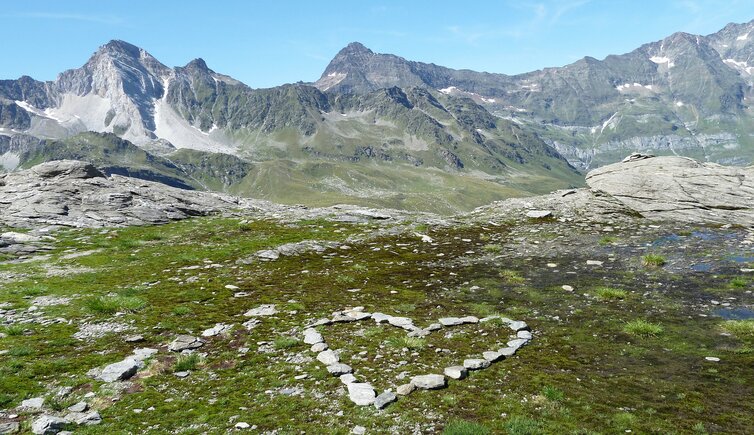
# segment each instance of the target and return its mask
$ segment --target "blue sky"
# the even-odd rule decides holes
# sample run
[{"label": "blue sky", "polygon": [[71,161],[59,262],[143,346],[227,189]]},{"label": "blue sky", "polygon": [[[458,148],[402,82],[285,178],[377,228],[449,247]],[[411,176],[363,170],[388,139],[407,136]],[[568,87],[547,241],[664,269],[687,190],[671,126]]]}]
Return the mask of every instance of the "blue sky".
[{"label": "blue sky", "polygon": [[96,48],[112,39],[122,39],[146,49],[168,66],[183,65],[197,56],[205,59],[212,70],[233,76],[253,87],[269,87],[289,82],[316,80],[337,51],[352,41],[360,41],[376,52],[391,53],[411,59],[452,67],[510,74],[567,64],[587,55],[602,59],[606,55],[623,53],[677,31],[701,34],[713,33],[729,22],[747,22],[754,19],[754,0],[709,1],[705,0],[604,0],[392,1],[326,0],[322,1],[128,0],[24,0],[0,4],[0,37],[4,42],[0,78],[16,78],[25,74],[41,80],[53,80],[58,72],[83,65]]}]

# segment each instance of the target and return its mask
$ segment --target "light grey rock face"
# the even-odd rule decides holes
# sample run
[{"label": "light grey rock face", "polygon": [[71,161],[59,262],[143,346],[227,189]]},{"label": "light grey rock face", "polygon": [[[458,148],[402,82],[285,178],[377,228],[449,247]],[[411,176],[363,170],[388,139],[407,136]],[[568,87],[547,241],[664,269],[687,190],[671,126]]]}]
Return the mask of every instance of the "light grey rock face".
[{"label": "light grey rock face", "polygon": [[404,384],[399,386],[395,389],[397,394],[402,396],[406,396],[412,393],[416,388],[416,386],[412,383],[407,383],[409,384]]},{"label": "light grey rock face", "polygon": [[20,405],[19,408],[26,410],[35,411],[42,409],[45,400],[44,397],[36,397],[29,399],[23,400]]},{"label": "light grey rock face", "polygon": [[514,356],[518,348],[512,347],[507,347],[498,350],[498,353],[507,358],[508,357]]},{"label": "light grey rock face", "polygon": [[333,351],[328,349],[319,353],[316,358],[323,364],[329,366],[335,364],[339,362],[339,357]]},{"label": "light grey rock face", "polygon": [[466,359],[463,363],[464,367],[470,370],[478,370],[486,368],[490,366],[490,361],[485,359]]},{"label": "light grey rock face", "polygon": [[502,353],[493,351],[484,351],[483,354],[484,359],[489,361],[491,362],[495,362],[500,360],[504,358],[504,356]]},{"label": "light grey rock face", "polygon": [[89,426],[101,424],[102,420],[100,414],[96,411],[91,412],[72,412],[66,415],[65,419],[74,423],[78,425],[85,425]]},{"label": "light grey rock face", "polygon": [[306,344],[313,345],[324,342],[323,336],[317,331],[313,329],[308,329],[304,331],[304,343]]},{"label": "light grey rock face", "polygon": [[376,409],[382,409],[391,403],[396,402],[397,398],[396,394],[390,391],[385,391],[379,395],[375,398],[374,405]]},{"label": "light grey rock face", "polygon": [[339,377],[340,381],[345,385],[356,382],[356,380],[357,380],[355,376],[349,373],[348,374],[344,374]]},{"label": "light grey rock face", "polygon": [[526,213],[527,217],[535,219],[540,219],[552,216],[552,212],[548,210],[532,210]]},{"label": "light grey rock face", "polygon": [[633,210],[650,219],[700,223],[738,224],[746,226],[754,226],[754,166],[744,168],[697,162],[691,159],[679,157],[654,157],[608,165],[591,171],[585,178],[591,190],[607,193]]},{"label": "light grey rock face", "polygon": [[514,331],[528,330],[529,328],[527,324],[525,322],[521,321],[513,321],[509,323],[509,327]]},{"label": "light grey rock face", "polygon": [[525,339],[529,340],[533,337],[531,332],[526,330],[522,330],[517,332],[517,338]]},{"label": "light grey rock face", "polygon": [[59,417],[48,415],[42,415],[33,421],[31,427],[32,434],[41,435],[56,434],[62,431],[69,422],[69,421]]},{"label": "light grey rock face", "polygon": [[341,363],[336,363],[327,366],[327,371],[331,374],[335,376],[339,376],[349,374],[353,371],[349,365]]},{"label": "light grey rock face", "polygon": [[206,215],[243,207],[243,201],[229,196],[177,189],[163,184],[115,175],[107,177],[92,165],[82,161],[62,160],[43,163],[30,169],[0,175],[0,223],[20,227],[31,227],[46,224],[79,227],[95,227],[158,224],[200,215]]},{"label": "light grey rock face", "polygon": [[444,388],[446,385],[446,379],[443,375],[435,374],[429,374],[427,375],[421,375],[415,376],[411,378],[411,382],[416,388],[423,389],[435,389]]},{"label": "light grey rock face", "polygon": [[453,326],[460,325],[464,323],[460,318],[454,317],[448,317],[446,318],[440,318],[439,321],[441,325],[446,327],[449,326]]},{"label": "light grey rock face", "polygon": [[180,352],[184,350],[189,350],[196,349],[203,346],[204,342],[198,338],[188,335],[178,335],[174,341],[169,344],[168,349],[175,352]]},{"label": "light grey rock face", "polygon": [[245,316],[250,317],[266,316],[270,316],[274,315],[278,313],[278,311],[275,304],[264,304],[250,310],[245,313]]},{"label": "light grey rock face", "polygon": [[204,337],[211,337],[228,333],[232,329],[233,325],[230,325],[222,323],[217,323],[215,326],[204,331],[200,334]]},{"label": "light grey rock face", "polygon": [[523,346],[528,343],[529,340],[521,338],[517,338],[507,342],[507,346],[513,348],[519,348]]},{"label": "light grey rock face", "polygon": [[374,388],[368,383],[349,383],[347,386],[350,400],[357,405],[362,406],[367,406],[373,404],[376,398],[376,394]]},{"label": "light grey rock face", "polygon": [[20,430],[20,424],[17,422],[7,422],[3,423],[0,423],[0,435],[15,434],[19,432]]},{"label": "light grey rock face", "polygon": [[324,342],[320,342],[313,345],[312,345],[310,350],[313,352],[318,353],[328,349],[328,345]]},{"label": "light grey rock face", "polygon": [[85,402],[81,401],[69,407],[68,408],[69,411],[74,412],[80,412],[78,413],[84,412],[88,410],[88,404]]},{"label": "light grey rock face", "polygon": [[133,359],[127,359],[122,361],[106,366],[99,375],[98,378],[105,382],[109,383],[126,380],[135,375],[139,367],[139,362]]},{"label": "light grey rock face", "polygon": [[444,368],[444,374],[450,378],[458,380],[463,379],[469,374],[466,368],[462,366],[452,366]]}]

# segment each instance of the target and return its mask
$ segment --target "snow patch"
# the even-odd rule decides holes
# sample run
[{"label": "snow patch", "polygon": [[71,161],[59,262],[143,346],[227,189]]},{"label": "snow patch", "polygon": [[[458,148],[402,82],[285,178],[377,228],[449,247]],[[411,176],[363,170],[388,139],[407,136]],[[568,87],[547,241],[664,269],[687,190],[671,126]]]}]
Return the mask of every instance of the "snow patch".
[{"label": "snow patch", "polygon": [[741,35],[736,38],[736,40],[740,41],[744,41],[748,39],[749,35],[749,33],[747,33],[742,35]]},{"label": "snow patch", "polygon": [[439,92],[448,95],[458,90],[459,89],[454,86],[450,86],[450,87],[439,89]]},{"label": "snow patch", "polygon": [[754,75],[754,67],[750,67],[747,62],[743,61],[738,61],[734,59],[724,59],[723,62],[740,72],[750,75]]},{"label": "snow patch", "polygon": [[616,90],[620,92],[629,91],[635,91],[643,89],[652,90],[652,85],[645,85],[635,82],[633,83],[627,83],[620,85],[616,86]]},{"label": "snow patch", "polygon": [[675,104],[677,107],[683,107],[684,105],[685,104],[681,101],[676,101]]},{"label": "snow patch", "polygon": [[649,60],[657,64],[667,64],[667,68],[671,68],[675,65],[674,64],[668,57],[660,56],[654,56],[649,59]]},{"label": "snow patch", "polygon": [[219,152],[231,154],[235,154],[236,150],[232,147],[222,142],[216,137],[210,137],[209,133],[200,130],[178,115],[172,107],[163,99],[155,101],[154,111],[155,129],[154,133],[158,137],[166,140],[173,144],[176,148],[187,148],[211,152]]}]

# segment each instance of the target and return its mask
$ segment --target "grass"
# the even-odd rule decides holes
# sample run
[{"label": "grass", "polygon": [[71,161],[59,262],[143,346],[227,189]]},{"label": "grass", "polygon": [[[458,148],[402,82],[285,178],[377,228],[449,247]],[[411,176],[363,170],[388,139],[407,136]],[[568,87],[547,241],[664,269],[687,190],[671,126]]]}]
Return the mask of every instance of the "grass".
[{"label": "grass", "polygon": [[754,339],[754,320],[731,320],[725,321],[722,325],[722,327],[725,331],[734,335],[738,338],[743,339]]},{"label": "grass", "polygon": [[200,357],[197,353],[193,353],[188,355],[180,355],[176,361],[173,366],[173,371],[176,372],[195,370],[198,365],[200,361]]},{"label": "grass", "polygon": [[600,287],[595,289],[595,293],[599,299],[606,300],[615,300],[624,299],[628,296],[628,292],[624,290],[608,287]]},{"label": "grass", "polygon": [[9,336],[20,336],[24,334],[25,328],[22,326],[18,324],[13,324],[6,326],[1,329],[0,330]]},{"label": "grass", "polygon": [[623,332],[638,337],[652,337],[657,336],[664,332],[664,328],[660,324],[652,323],[642,319],[636,319],[626,323],[623,328]]},{"label": "grass", "polygon": [[172,309],[172,314],[179,317],[187,316],[191,314],[193,314],[193,310],[189,307],[184,305],[179,305],[181,306],[177,306]]},{"label": "grass", "polygon": [[536,420],[527,417],[517,416],[510,416],[504,424],[504,427],[508,435],[538,435],[542,433],[541,424]]},{"label": "grass", "polygon": [[[287,433],[347,433],[357,423],[374,432],[410,433],[415,428],[444,433],[580,433],[624,433],[627,422],[634,433],[691,433],[697,423],[732,433],[749,433],[752,406],[734,393],[754,383],[754,374],[747,368],[754,353],[750,339],[720,337],[724,322],[698,316],[698,289],[727,286],[731,276],[639,273],[620,262],[598,272],[579,269],[571,276],[546,273],[545,259],[509,249],[509,228],[439,228],[431,232],[436,244],[421,244],[414,235],[386,234],[370,240],[371,226],[312,221],[287,224],[251,220],[243,231],[235,219],[202,218],[160,226],[101,230],[63,230],[50,260],[62,266],[86,266],[92,272],[47,278],[36,265],[3,265],[2,272],[29,277],[1,282],[0,298],[15,310],[28,305],[23,289],[39,286],[37,291],[56,296],[87,295],[66,306],[42,307],[45,317],[69,319],[72,323],[24,324],[33,334],[8,335],[0,340],[0,361],[0,409],[13,409],[24,398],[53,395],[57,386],[72,386],[74,402],[89,390],[97,394],[96,408],[106,417],[99,427],[77,429],[77,433],[140,433],[151,427],[166,433],[225,433],[239,420],[257,424],[259,433],[281,430]],[[360,306],[370,312],[405,313],[423,326],[449,315],[486,314],[493,310],[536,327],[535,341],[512,358],[437,392],[418,392],[380,412],[351,405],[339,381],[328,375],[305,346],[284,339],[300,338],[301,325],[347,307]],[[452,338],[439,331],[425,338],[425,347],[412,356],[404,340],[389,345],[388,339],[406,334],[402,331],[369,320],[320,327],[330,347],[343,351],[342,357],[360,356],[353,364],[357,376],[382,391],[395,386],[396,376],[437,372],[481,351],[503,346],[512,332],[498,321],[450,330]],[[189,356],[160,351],[126,391],[117,391],[91,379],[86,372],[131,354],[135,347],[162,347],[179,334],[195,334],[219,322],[238,325],[231,335],[207,338],[195,363],[181,361]],[[82,305],[86,297],[100,297],[108,291],[149,302],[145,308],[114,320],[134,327],[127,334],[143,334],[144,343],[124,343],[119,333],[84,341],[72,338],[80,323],[102,321]],[[346,241],[353,249],[242,265],[235,261],[276,245],[310,239]],[[593,294],[602,285],[628,290],[629,296],[619,303],[598,303],[579,294],[551,291],[566,282]],[[662,321],[667,337],[641,341],[621,332],[624,320]],[[501,244],[507,257],[495,260],[475,245],[477,263],[454,262],[470,248],[462,239]],[[276,303],[280,314],[264,318],[250,330],[240,326],[244,312],[263,303]],[[724,364],[699,364],[701,351],[724,344]],[[340,272],[356,277],[361,292],[347,292],[335,280]],[[68,261],[58,260],[59,250],[82,251],[97,248],[102,252]],[[558,264],[576,264],[594,245],[569,257],[557,252]],[[315,394],[287,396],[269,393],[298,385]],[[620,235],[621,243],[632,249],[644,246],[647,240]],[[230,282],[241,286],[248,296],[234,297],[222,287]],[[130,237],[140,249],[138,257],[121,248]],[[198,370],[189,379],[176,379],[172,370]],[[137,414],[131,410],[152,407],[156,410]],[[273,351],[256,351],[265,341]],[[350,242],[351,237],[365,237],[366,243]],[[587,229],[583,239],[597,245]],[[394,248],[375,251],[372,247],[389,245]],[[647,297],[629,290],[646,289]],[[204,268],[210,261],[224,267]],[[718,259],[725,253],[709,250]]]},{"label": "grass", "polygon": [[642,264],[646,267],[656,268],[664,266],[668,262],[664,256],[657,254],[647,254],[642,257]]},{"label": "grass", "polygon": [[502,246],[498,244],[487,244],[482,247],[483,251],[488,253],[495,254],[501,253],[503,250],[503,246]]},{"label": "grass", "polygon": [[499,276],[509,284],[522,284],[526,281],[524,277],[517,271],[508,269],[505,269],[499,272]]},{"label": "grass", "polygon": [[442,433],[444,435],[486,435],[492,433],[488,427],[482,424],[470,421],[460,420],[455,420],[446,425]]},{"label": "grass", "polygon": [[85,304],[86,308],[95,313],[102,314],[114,314],[118,312],[124,312],[131,313],[139,311],[145,308],[147,304],[146,300],[133,296],[101,296],[97,297],[92,297],[85,300]]},{"label": "grass", "polygon": [[734,277],[729,283],[729,287],[736,289],[741,289],[746,288],[749,284],[749,280],[743,277]]},{"label": "grass", "polygon": [[292,337],[280,337],[274,340],[273,344],[275,348],[280,350],[289,349],[297,346],[300,342],[299,340]]},{"label": "grass", "polygon": [[560,402],[564,400],[565,396],[563,391],[551,385],[547,385],[542,388],[541,395],[551,401],[556,402]]},{"label": "grass", "polygon": [[614,236],[604,236],[599,239],[598,243],[603,246],[606,246],[611,245],[618,242],[618,238]]},{"label": "grass", "polygon": [[426,348],[426,340],[422,338],[416,337],[400,336],[402,337],[396,337],[390,338],[387,342],[390,346],[398,349],[407,348],[410,350],[420,350]]}]

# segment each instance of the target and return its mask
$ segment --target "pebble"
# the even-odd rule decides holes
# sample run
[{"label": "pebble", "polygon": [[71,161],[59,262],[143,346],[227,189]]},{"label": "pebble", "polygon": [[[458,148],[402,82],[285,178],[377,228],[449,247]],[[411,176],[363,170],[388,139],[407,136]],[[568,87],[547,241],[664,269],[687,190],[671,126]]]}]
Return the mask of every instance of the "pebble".
[{"label": "pebble", "polygon": [[707,356],[709,357],[705,357],[706,362],[707,361],[714,362],[719,362],[721,358],[715,357]]}]

